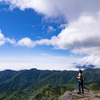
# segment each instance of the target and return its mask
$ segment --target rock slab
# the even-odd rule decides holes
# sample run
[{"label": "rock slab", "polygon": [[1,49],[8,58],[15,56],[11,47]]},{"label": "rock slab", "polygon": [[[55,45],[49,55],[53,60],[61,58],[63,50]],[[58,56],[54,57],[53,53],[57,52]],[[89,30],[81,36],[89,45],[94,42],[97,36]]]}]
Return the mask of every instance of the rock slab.
[{"label": "rock slab", "polygon": [[73,90],[75,91],[68,91],[66,92],[61,96],[60,97],[58,100],[100,100],[100,93],[96,94],[93,94],[95,93],[86,89],[84,89],[84,94],[77,94],[78,90],[78,89]]}]

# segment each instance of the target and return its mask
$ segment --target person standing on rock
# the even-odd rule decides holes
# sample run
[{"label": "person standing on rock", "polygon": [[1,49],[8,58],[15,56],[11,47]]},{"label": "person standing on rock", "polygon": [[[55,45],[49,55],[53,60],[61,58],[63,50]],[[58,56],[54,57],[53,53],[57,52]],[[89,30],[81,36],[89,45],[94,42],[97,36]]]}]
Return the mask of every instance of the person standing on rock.
[{"label": "person standing on rock", "polygon": [[81,94],[81,89],[82,87],[82,92],[84,95],[84,90],[83,86],[84,76],[82,73],[82,70],[79,70],[79,73],[77,77],[76,77],[78,80],[78,92],[79,90],[78,94]]}]

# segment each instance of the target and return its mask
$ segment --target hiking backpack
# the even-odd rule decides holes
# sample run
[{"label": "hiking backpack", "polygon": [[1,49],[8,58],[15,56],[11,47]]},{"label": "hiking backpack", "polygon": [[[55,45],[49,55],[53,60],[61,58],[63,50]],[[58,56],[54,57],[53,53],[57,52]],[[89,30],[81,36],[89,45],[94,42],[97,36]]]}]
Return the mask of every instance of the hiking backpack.
[{"label": "hiking backpack", "polygon": [[80,79],[81,81],[85,81],[85,76],[82,74]]}]

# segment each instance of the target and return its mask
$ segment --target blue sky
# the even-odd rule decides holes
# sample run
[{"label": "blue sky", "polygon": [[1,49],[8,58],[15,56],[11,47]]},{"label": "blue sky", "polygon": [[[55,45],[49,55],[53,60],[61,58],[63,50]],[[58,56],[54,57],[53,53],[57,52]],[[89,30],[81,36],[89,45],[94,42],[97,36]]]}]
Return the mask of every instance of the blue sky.
[{"label": "blue sky", "polygon": [[76,63],[81,65],[88,64],[86,65],[91,64],[96,65],[97,68],[99,68],[100,64],[99,52],[100,48],[100,31],[99,33],[100,25],[100,9],[99,5],[100,1],[99,0],[93,1],[91,3],[91,0],[87,1],[74,0],[68,1],[70,0],[59,0],[58,2],[55,0],[36,0],[38,1],[32,0],[29,1],[25,0],[0,0],[0,54],[0,70],[9,69],[17,70],[24,69],[36,68],[39,69],[60,70],[79,70],[74,67],[77,65],[72,63]]},{"label": "blue sky", "polygon": [[[3,36],[7,37],[11,39],[13,38],[17,41],[25,37],[27,37],[34,41],[44,39],[49,39],[53,36],[55,35],[56,36],[59,34],[62,29],[60,27],[59,29],[60,23],[58,22],[52,22],[47,20],[47,21],[43,19],[43,15],[40,14],[40,16],[37,12],[33,12],[35,11],[31,9],[27,9],[24,11],[22,11],[18,9],[14,9],[13,11],[9,11],[1,10],[0,13],[1,13],[0,20],[0,28],[2,29],[1,32],[5,35]],[[47,53],[56,56],[70,56],[68,50],[57,50],[53,49],[53,46],[48,46],[42,45],[38,46],[38,45],[32,48],[24,46],[23,47],[10,45],[11,44],[7,43],[6,44],[1,46],[1,54],[2,56],[6,56],[9,55],[14,57],[15,56],[39,56],[43,53]],[[49,28],[50,26],[54,28],[54,31],[53,29],[49,30]],[[17,54],[14,52],[18,52]],[[6,7],[5,5],[4,7]],[[8,9],[7,7],[6,9]]]}]

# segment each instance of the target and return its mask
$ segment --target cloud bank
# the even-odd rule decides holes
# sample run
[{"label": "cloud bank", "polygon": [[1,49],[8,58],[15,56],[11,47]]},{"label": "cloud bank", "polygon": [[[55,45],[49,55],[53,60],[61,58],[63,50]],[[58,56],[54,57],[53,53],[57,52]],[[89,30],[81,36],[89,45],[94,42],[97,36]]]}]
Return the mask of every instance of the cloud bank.
[{"label": "cloud bank", "polygon": [[70,70],[79,70],[72,65],[73,64],[69,64],[73,61],[77,61],[78,60],[77,58],[67,57],[51,57],[53,56],[48,57],[44,56],[44,57],[39,56],[41,57],[0,57],[0,71],[3,70],[8,69],[17,70],[28,69],[35,68],[45,70],[49,69],[50,70],[67,70],[65,69]]}]

